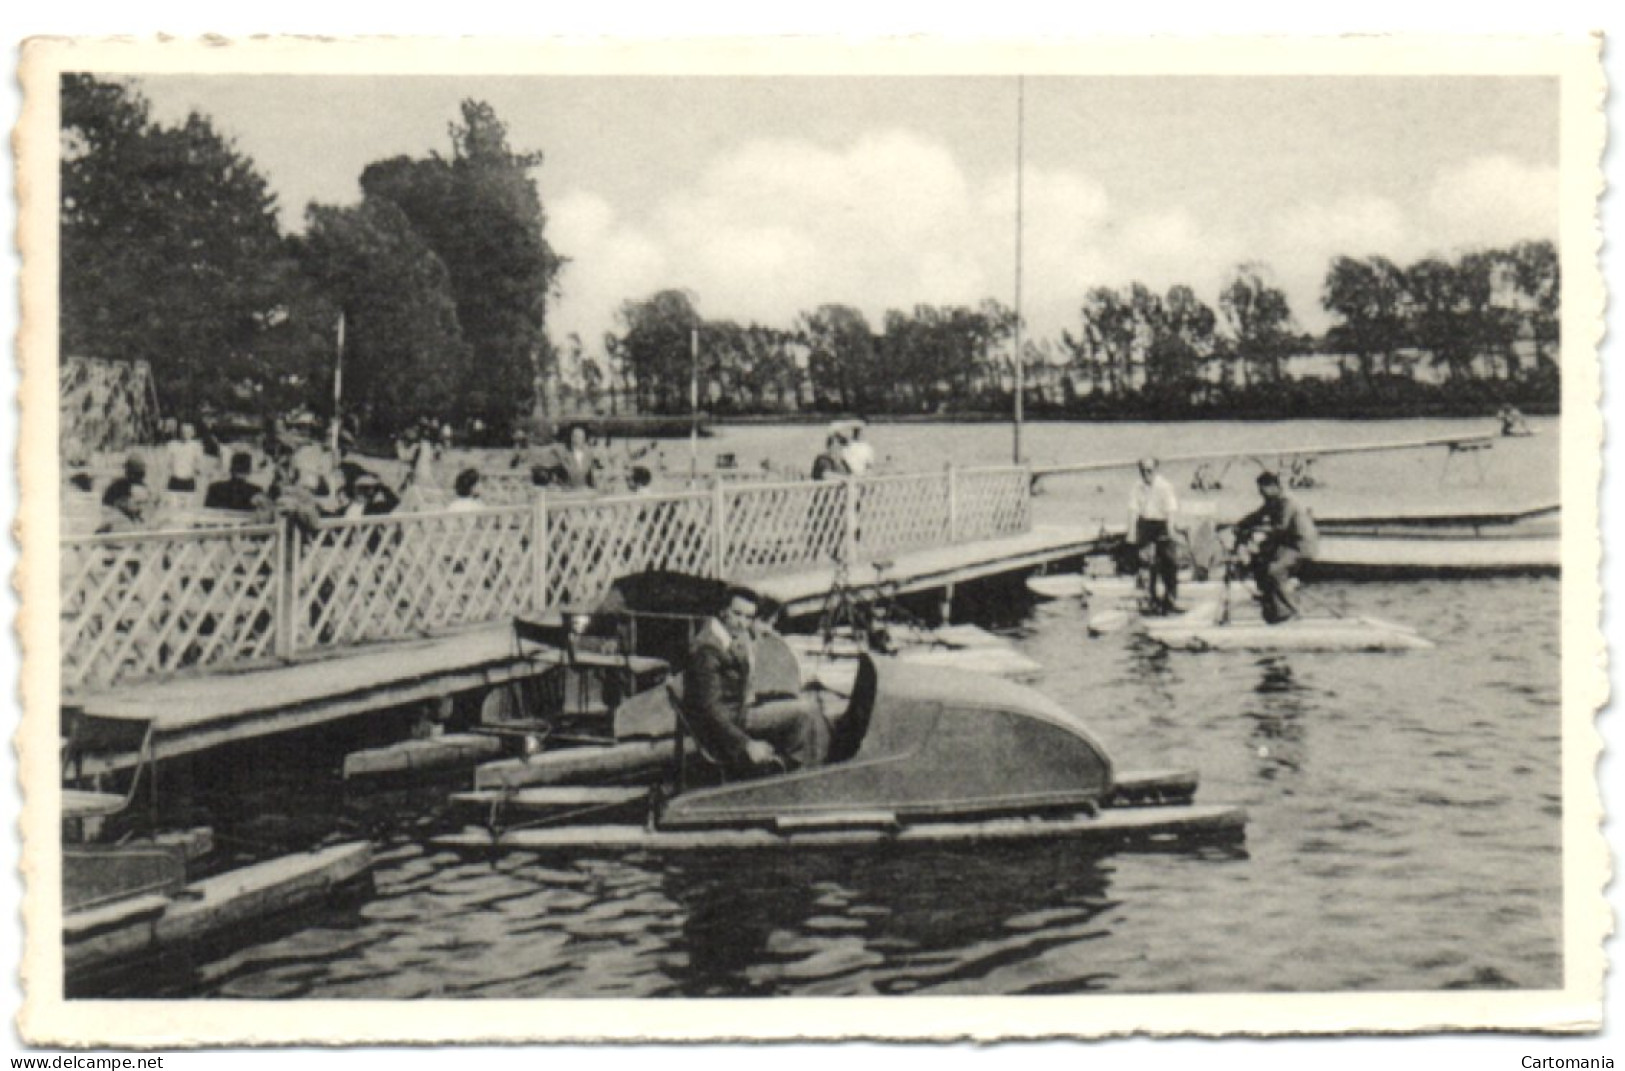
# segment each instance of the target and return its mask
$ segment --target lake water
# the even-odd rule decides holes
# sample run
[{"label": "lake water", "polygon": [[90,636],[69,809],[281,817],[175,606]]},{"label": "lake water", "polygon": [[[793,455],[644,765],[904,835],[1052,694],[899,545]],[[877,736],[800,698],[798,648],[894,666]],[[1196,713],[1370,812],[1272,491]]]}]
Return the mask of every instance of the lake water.
[{"label": "lake water", "polygon": [[[348,998],[693,995],[1433,990],[1466,987],[1541,988],[1561,984],[1559,582],[1543,578],[1482,581],[1315,585],[1305,590],[1324,607],[1407,622],[1438,643],[1436,651],[1399,654],[1173,654],[1124,636],[1087,638],[1079,605],[1013,596],[984,618],[1047,668],[1035,686],[1083,714],[1123,769],[1180,766],[1201,770],[1199,801],[1243,804],[1251,819],[1242,847],[1099,854],[1069,846],[693,858],[474,859],[430,847],[427,836],[444,827],[444,787],[350,799],[306,788],[220,800],[210,817],[228,838],[339,839],[365,833],[377,846],[376,891],[364,901],[312,914],[242,949],[114,984],[109,995]],[[1522,505],[1556,497],[1556,422],[1542,422],[1542,437],[1496,446],[1481,472],[1444,468],[1441,450],[1320,466],[1316,506]],[[1028,431],[1034,458],[1059,461],[1226,448],[1272,450],[1310,442],[1405,439],[1488,430],[1487,421],[1389,424],[1035,426]],[[881,452],[991,463],[1009,446],[1007,428],[879,427],[872,436]],[[1114,487],[1094,478],[1054,482],[1038,518],[1121,512]],[[728,429],[712,448],[791,450],[820,429]]]}]

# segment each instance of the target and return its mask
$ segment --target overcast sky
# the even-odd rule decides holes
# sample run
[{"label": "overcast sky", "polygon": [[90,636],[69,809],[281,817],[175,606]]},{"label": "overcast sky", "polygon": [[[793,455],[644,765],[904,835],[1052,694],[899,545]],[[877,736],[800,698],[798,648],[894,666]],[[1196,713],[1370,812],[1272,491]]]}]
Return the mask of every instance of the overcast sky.
[{"label": "overcast sky", "polygon": [[[163,121],[201,110],[257,164],[279,196],[285,226],[298,229],[308,202],[353,204],[364,165],[387,156],[449,150],[447,128],[463,98],[487,99],[509,127],[512,146],[545,153],[537,177],[554,247],[569,259],[549,325],[555,341],[579,331],[593,353],[621,301],[673,286],[694,291],[702,314],[788,326],[796,313],[830,301],[856,305],[878,326],[886,308],[1013,299],[1017,85],[1015,78],[323,77],[143,77],[138,81]],[[1431,253],[1557,236],[1558,85],[1554,79],[1476,77],[1050,78],[1026,80],[1023,308],[1033,334],[1049,337],[1076,323],[1079,300],[1090,286],[1187,282],[1212,303],[1227,272],[1243,260],[1266,261],[1288,294],[1301,326],[1320,330],[1319,288],[1330,256],[1383,254],[1403,263]]]}]

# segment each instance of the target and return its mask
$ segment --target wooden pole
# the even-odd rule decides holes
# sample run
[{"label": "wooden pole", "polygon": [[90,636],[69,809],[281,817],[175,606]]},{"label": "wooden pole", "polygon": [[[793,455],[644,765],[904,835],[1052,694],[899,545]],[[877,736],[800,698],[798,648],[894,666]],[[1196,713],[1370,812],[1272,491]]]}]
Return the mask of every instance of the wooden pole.
[{"label": "wooden pole", "polygon": [[697,327],[691,329],[691,364],[690,401],[691,415],[690,446],[691,464],[690,481],[691,487],[697,479],[698,429],[698,377],[699,355],[699,332]]},{"label": "wooden pole", "polygon": [[1014,394],[1013,461],[1019,465],[1023,459],[1022,438],[1024,407],[1024,378],[1021,323],[1022,309],[1022,290],[1024,170],[1023,166],[1024,144],[1024,76],[1018,76],[1017,140],[1016,149],[1016,217],[1014,295]]},{"label": "wooden pole", "polygon": [[727,579],[727,551],[728,545],[726,489],[722,478],[719,473],[715,478],[712,494],[713,530],[713,576],[718,579]]},{"label": "wooden pole", "polygon": [[340,438],[343,358],[345,339],[345,315],[341,309],[337,325],[336,354],[332,420],[330,428],[330,450],[334,457],[338,456]]},{"label": "wooden pole", "polygon": [[549,557],[549,524],[546,497],[545,493],[538,493],[534,501],[531,515],[532,559],[533,611],[539,616],[545,613],[547,606],[547,581],[550,564]]}]

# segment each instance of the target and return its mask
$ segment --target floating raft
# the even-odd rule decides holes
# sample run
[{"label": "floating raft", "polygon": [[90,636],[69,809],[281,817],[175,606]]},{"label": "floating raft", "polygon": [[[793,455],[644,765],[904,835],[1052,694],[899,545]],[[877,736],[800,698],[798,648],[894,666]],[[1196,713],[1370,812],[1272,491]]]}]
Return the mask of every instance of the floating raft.
[{"label": "floating raft", "polygon": [[[1025,583],[1028,590],[1038,597],[1049,599],[1074,598],[1087,598],[1092,601],[1136,603],[1144,594],[1134,577],[1124,576],[1089,577],[1079,573],[1060,573],[1028,577]],[[1182,580],[1178,588],[1180,601],[1217,598],[1222,594],[1223,584],[1221,580]]]},{"label": "floating raft", "polygon": [[357,842],[324,848],[311,853],[281,857],[194,882],[178,890],[152,892],[67,912],[63,927],[65,971],[70,976],[135,961],[224,934],[321,901],[370,880],[371,850],[367,843]]},{"label": "floating raft", "polygon": [[[931,630],[923,640],[904,640],[896,653],[885,657],[910,665],[941,666],[1012,679],[1035,677],[1044,670],[1041,664],[1017,651],[1009,641],[974,625],[957,625]],[[818,636],[789,635],[782,637],[795,655],[800,666],[803,686],[816,685],[841,695],[849,695],[858,669],[859,657],[867,652],[855,641],[838,637],[828,645]]]},{"label": "floating raft", "polygon": [[383,747],[353,752],[345,756],[342,775],[345,780],[387,777],[447,769],[474,764],[500,756],[504,748],[502,740],[496,735],[480,733],[449,733],[436,737],[406,741]]},{"label": "floating raft", "polygon": [[1491,536],[1444,537],[1426,534],[1377,536],[1323,536],[1317,557],[1304,563],[1301,571],[1307,576],[1323,578],[1386,578],[1512,575],[1554,575],[1561,571],[1561,542],[1556,535],[1521,536],[1512,534]]},{"label": "floating raft", "polygon": [[[450,798],[453,805],[489,814],[497,812],[510,817],[518,816],[556,818],[592,813],[602,818],[606,813],[647,806],[651,796],[651,787],[636,785],[563,785],[559,786],[501,789],[481,789],[453,794]],[[1188,803],[1197,790],[1198,776],[1193,770],[1148,770],[1115,775],[1107,806]]]},{"label": "floating raft", "polygon": [[1131,604],[1126,608],[1120,607],[1097,610],[1091,607],[1087,618],[1087,629],[1091,636],[1106,635],[1132,628],[1147,630],[1158,628],[1206,627],[1216,625],[1220,616],[1223,589],[1221,584],[1220,595],[1210,596],[1207,601],[1190,604],[1180,613],[1171,615],[1149,616],[1141,613],[1137,606]]},{"label": "floating raft", "polygon": [[888,812],[870,812],[820,815],[814,825],[800,819],[784,819],[768,828],[663,831],[640,825],[592,825],[521,829],[496,834],[479,828],[433,838],[435,846],[465,851],[612,852],[645,851],[655,853],[719,852],[769,850],[961,845],[989,841],[1032,842],[1062,839],[1097,843],[1103,846],[1173,844],[1192,841],[1243,839],[1247,814],[1239,807],[1212,805],[1200,806],[1108,808],[1093,817],[1075,815],[1058,818],[1003,818],[955,822],[944,821],[902,825]]},{"label": "floating raft", "polygon": [[1270,625],[1254,620],[1225,623],[1192,624],[1176,619],[1155,619],[1145,622],[1145,633],[1150,639],[1170,649],[1190,651],[1240,650],[1245,651],[1332,651],[1373,652],[1430,649],[1435,645],[1406,626],[1369,617],[1344,618],[1300,618],[1280,625]]}]

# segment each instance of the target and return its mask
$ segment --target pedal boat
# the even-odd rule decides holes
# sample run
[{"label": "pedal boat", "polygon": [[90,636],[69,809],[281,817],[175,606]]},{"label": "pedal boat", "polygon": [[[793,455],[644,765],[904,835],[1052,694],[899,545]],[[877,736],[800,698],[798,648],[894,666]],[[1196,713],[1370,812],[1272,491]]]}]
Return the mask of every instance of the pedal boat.
[{"label": "pedal boat", "polygon": [[989,841],[1089,840],[1108,846],[1237,840],[1244,836],[1245,813],[1237,807],[1192,805],[1197,776],[1183,772],[1119,774],[1104,748],[1069,711],[1026,686],[975,673],[864,657],[846,711],[833,723],[830,762],[817,768],[690,788],[685,756],[694,745],[677,744],[676,777],[648,786],[569,784],[491,788],[453,798],[488,815],[487,825],[435,838],[436,845],[451,849],[556,852],[704,852],[763,849],[962,844]]}]

